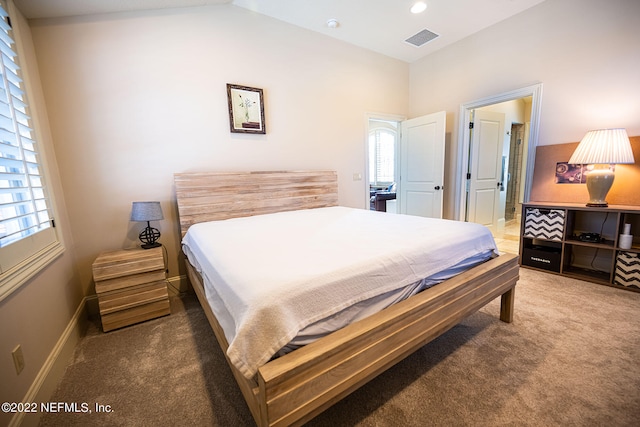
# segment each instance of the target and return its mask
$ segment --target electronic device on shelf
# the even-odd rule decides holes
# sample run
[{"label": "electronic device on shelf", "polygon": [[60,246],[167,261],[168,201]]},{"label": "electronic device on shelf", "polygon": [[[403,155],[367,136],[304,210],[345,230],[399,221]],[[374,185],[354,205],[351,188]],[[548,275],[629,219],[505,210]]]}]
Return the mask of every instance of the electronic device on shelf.
[{"label": "electronic device on shelf", "polygon": [[596,233],[582,233],[578,236],[578,240],[585,242],[598,243],[602,241],[600,234]]}]

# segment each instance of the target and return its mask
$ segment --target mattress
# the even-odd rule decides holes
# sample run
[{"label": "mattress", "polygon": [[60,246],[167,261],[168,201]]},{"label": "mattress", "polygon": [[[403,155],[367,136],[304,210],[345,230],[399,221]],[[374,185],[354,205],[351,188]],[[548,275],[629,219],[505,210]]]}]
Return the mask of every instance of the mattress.
[{"label": "mattress", "polygon": [[274,357],[408,297],[492,257],[497,251],[492,235],[486,227],[472,223],[399,215],[342,207],[328,207],[208,222],[192,225],[183,240],[183,249],[189,261],[202,276],[208,301],[229,342],[227,353],[229,359],[245,377],[252,378],[260,366]]}]

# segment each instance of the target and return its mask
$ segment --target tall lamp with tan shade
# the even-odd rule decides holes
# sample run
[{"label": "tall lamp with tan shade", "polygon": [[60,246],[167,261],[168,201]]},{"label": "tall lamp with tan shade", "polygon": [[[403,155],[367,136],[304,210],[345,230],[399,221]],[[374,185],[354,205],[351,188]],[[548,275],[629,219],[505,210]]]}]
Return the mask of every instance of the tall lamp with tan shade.
[{"label": "tall lamp with tan shade", "polygon": [[612,185],[615,177],[614,171],[609,168],[611,164],[631,164],[635,162],[630,142],[626,130],[622,128],[615,129],[602,129],[589,131],[581,141],[569,160],[569,164],[584,164],[594,165],[594,168],[587,173],[586,183],[590,201],[585,205],[593,207],[608,207],[606,196]]}]

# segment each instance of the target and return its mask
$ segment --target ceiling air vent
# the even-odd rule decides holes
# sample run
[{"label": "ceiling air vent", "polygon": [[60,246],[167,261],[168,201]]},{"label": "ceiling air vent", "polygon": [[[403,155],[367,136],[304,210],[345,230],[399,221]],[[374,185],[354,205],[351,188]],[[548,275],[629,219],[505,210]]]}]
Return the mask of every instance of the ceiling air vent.
[{"label": "ceiling air vent", "polygon": [[408,43],[417,47],[420,47],[430,41],[440,36],[426,29],[425,29],[412,36],[404,41]]}]

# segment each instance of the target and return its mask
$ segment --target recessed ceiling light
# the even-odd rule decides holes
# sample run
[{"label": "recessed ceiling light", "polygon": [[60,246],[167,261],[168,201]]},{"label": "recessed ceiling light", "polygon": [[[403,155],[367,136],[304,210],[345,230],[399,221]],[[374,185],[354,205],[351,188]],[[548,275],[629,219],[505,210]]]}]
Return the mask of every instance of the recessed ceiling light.
[{"label": "recessed ceiling light", "polygon": [[335,19],[332,18],[327,21],[327,27],[332,28],[337,28],[339,24],[339,22]]},{"label": "recessed ceiling light", "polygon": [[415,14],[421,13],[422,12],[426,10],[427,6],[428,5],[424,2],[416,2],[411,8],[411,12]]}]

